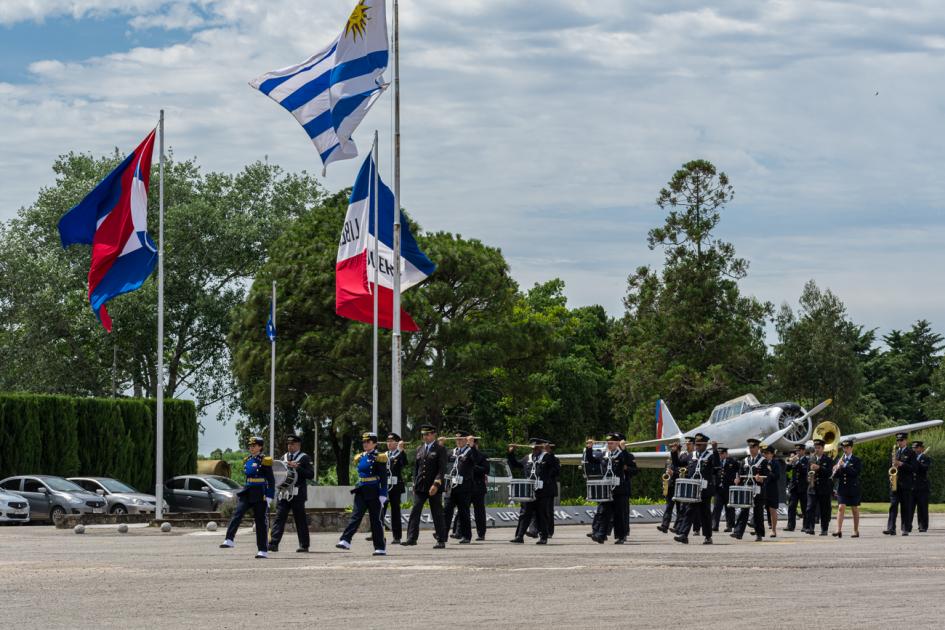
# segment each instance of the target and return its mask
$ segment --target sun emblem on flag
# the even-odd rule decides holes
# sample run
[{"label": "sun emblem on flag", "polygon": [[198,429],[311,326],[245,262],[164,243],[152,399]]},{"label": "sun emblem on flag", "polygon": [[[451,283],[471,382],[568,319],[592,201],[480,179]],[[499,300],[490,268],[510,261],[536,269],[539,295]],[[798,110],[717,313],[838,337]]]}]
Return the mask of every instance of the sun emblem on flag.
[{"label": "sun emblem on flag", "polygon": [[359,35],[364,37],[367,29],[369,19],[368,12],[371,7],[365,6],[366,0],[359,0],[358,4],[351,13],[345,28],[345,36],[352,32],[355,41]]}]

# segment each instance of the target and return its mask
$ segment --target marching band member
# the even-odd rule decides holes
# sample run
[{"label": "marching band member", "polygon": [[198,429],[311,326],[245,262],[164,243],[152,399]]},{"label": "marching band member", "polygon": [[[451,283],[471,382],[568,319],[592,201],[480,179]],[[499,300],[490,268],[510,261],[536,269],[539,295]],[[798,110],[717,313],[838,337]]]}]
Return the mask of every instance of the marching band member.
[{"label": "marching band member", "polygon": [[529,442],[532,446],[532,453],[520,460],[515,458],[513,445],[508,447],[507,460],[511,468],[523,470],[526,478],[536,478],[535,501],[523,503],[514,538],[510,542],[518,544],[524,543],[524,536],[533,520],[537,521],[539,539],[536,544],[547,544],[548,532],[547,518],[549,513],[546,503],[553,502],[555,489],[560,471],[560,463],[554,454],[546,451],[544,447],[549,441],[539,438],[531,438]]},{"label": "marching band member", "polygon": [[677,534],[673,540],[688,545],[688,535],[695,522],[700,524],[701,532],[704,537],[704,545],[712,544],[711,503],[712,496],[715,492],[715,473],[720,464],[718,454],[713,450],[707,450],[709,438],[700,432],[694,436],[695,450],[687,470],[687,479],[702,479],[702,486],[699,503],[690,504],[681,524],[677,528]]},{"label": "marching band member", "polygon": [[[692,458],[694,450],[694,436],[685,436],[685,452],[679,456],[679,463],[681,469],[687,467]],[[686,512],[689,508],[688,504],[675,502],[676,514],[673,526],[669,529],[672,533],[676,534],[678,529]]]},{"label": "marching band member", "polygon": [[448,532],[448,525],[444,520],[441,491],[447,469],[448,454],[445,448],[437,439],[435,426],[423,423],[419,428],[423,444],[416,450],[414,466],[413,504],[408,522],[407,539],[401,545],[410,546],[416,545],[419,537],[419,526],[424,504],[429,502],[431,515],[434,525],[436,542],[434,549],[445,549]]},{"label": "marching band member", "polygon": [[788,516],[787,526],[784,531],[794,531],[797,517],[796,513],[799,505],[802,522],[806,513],[807,499],[807,476],[809,459],[806,453],[806,448],[804,444],[798,444],[795,449],[795,454],[787,461],[787,470],[791,472],[791,478],[788,485],[789,491]]},{"label": "marching band member", "polygon": [[670,445],[670,460],[666,467],[665,472],[669,477],[667,484],[666,500],[661,524],[656,528],[663,533],[668,533],[671,524],[673,512],[675,507],[678,513],[679,504],[674,501],[675,493],[675,482],[679,477],[680,469],[686,466],[689,460],[689,453],[684,453],[680,454],[680,443],[674,443]]},{"label": "marching band member", "polygon": [[386,556],[386,543],[381,512],[382,506],[387,500],[387,467],[388,457],[387,453],[380,453],[376,450],[378,435],[372,432],[364,432],[362,436],[363,452],[358,454],[354,459],[358,475],[358,481],[352,492],[354,496],[353,513],[335,548],[348,550],[366,512],[370,515],[371,537],[374,547],[373,556]]},{"label": "marching band member", "polygon": [[739,463],[733,458],[728,457],[728,448],[721,446],[716,449],[719,454],[719,466],[716,476],[717,485],[716,502],[713,511],[713,532],[719,531],[721,516],[724,509],[726,525],[724,532],[731,532],[735,522],[735,510],[728,505],[730,487],[733,485],[740,467]]},{"label": "marching band member", "polygon": [[383,524],[389,506],[390,507],[392,540],[392,544],[400,544],[402,537],[402,524],[401,501],[405,488],[403,476],[403,470],[407,463],[407,458],[404,448],[404,443],[399,435],[395,433],[389,433],[387,437],[387,467],[388,499],[382,507],[381,520]]},{"label": "marching band member", "polygon": [[808,502],[803,532],[813,536],[818,519],[820,523],[820,536],[827,536],[831,517],[833,484],[831,480],[831,473],[834,462],[824,451],[825,441],[818,439],[814,439],[814,453],[809,461],[808,472]]},{"label": "marching band member", "polygon": [[842,537],[842,529],[845,513],[845,509],[848,505],[852,509],[854,528],[853,538],[859,538],[859,509],[861,492],[860,483],[860,477],[862,470],[862,462],[857,456],[853,455],[853,439],[845,439],[840,443],[844,454],[839,457],[832,471],[832,475],[838,482],[837,490],[838,502],[837,529],[832,535],[838,538]]},{"label": "marching band member", "polygon": [[779,502],[779,480],[781,476],[780,464],[775,458],[775,450],[773,446],[765,445],[762,450],[764,457],[768,464],[768,472],[762,484],[762,494],[764,495],[771,532],[770,537],[773,538],[777,537],[778,512]]},{"label": "marching band member", "polygon": [[[600,479],[603,475],[601,460],[594,452],[594,438],[588,438],[585,445],[585,449],[582,455],[582,471],[586,480],[593,480]],[[599,503],[593,516],[591,530],[586,536],[593,539],[596,535],[601,514],[601,507]]]},{"label": "marching band member", "polygon": [[473,511],[477,536],[476,541],[484,541],[487,528],[486,499],[488,487],[489,463],[485,454],[480,450],[478,437],[470,437],[469,442],[472,448],[475,466],[474,471],[474,484],[472,498]]},{"label": "marching band member", "polygon": [[287,467],[295,469],[298,473],[295,485],[289,492],[287,496],[280,495],[277,505],[277,514],[272,529],[269,544],[269,551],[277,552],[283,535],[285,524],[291,510],[299,542],[299,546],[296,551],[302,553],[308,553],[310,544],[310,538],[305,510],[305,505],[307,498],[307,481],[314,478],[314,468],[311,460],[306,453],[301,452],[301,438],[296,435],[292,435],[287,438],[287,449],[283,459]]},{"label": "marching band member", "polygon": [[917,515],[918,526],[918,530],[921,534],[927,531],[929,524],[929,515],[928,508],[930,492],[930,485],[928,474],[931,464],[931,460],[925,452],[924,442],[920,441],[916,441],[912,443],[912,447],[916,455],[916,475],[914,495],[915,510]]},{"label": "marching band member", "polygon": [[262,453],[265,442],[262,437],[255,436],[250,438],[248,446],[250,455],[244,459],[245,484],[237,494],[238,504],[228,526],[225,539],[219,548],[231,548],[235,546],[234,538],[243,517],[248,510],[252,509],[254,516],[257,547],[256,559],[268,559],[267,537],[267,512],[275,493],[275,481],[272,469],[272,457],[263,457]]},{"label": "marching band member", "polygon": [[[746,484],[750,478],[759,489],[769,473],[768,463],[760,452],[760,440],[751,438],[746,441],[750,454],[743,460],[741,470],[735,481],[736,486]],[[757,492],[753,497],[752,518],[756,542],[763,540],[765,529],[765,498],[763,492]],[[748,524],[749,514],[749,509],[743,508],[738,515],[732,537],[740,540],[743,536]]]},{"label": "marching band member", "polygon": [[629,501],[631,489],[631,479],[638,471],[633,455],[619,448],[619,443],[626,438],[620,433],[612,433],[607,436],[607,449],[601,453],[592,453],[593,456],[601,458],[601,466],[605,476],[610,472],[615,477],[616,483],[613,489],[613,500],[599,503],[598,508],[599,517],[595,522],[594,535],[590,538],[600,544],[606,541],[609,530],[613,528],[615,544],[624,544],[628,535],[629,513]]},{"label": "marching band member", "polygon": [[444,504],[444,519],[448,526],[453,523],[454,508],[457,512],[459,544],[469,544],[471,540],[470,508],[473,490],[475,473],[475,457],[467,443],[468,432],[458,430],[455,434],[456,445],[451,454],[452,468],[447,480],[448,485],[446,498]]},{"label": "marching band member", "polygon": [[911,531],[914,508],[913,497],[915,482],[915,453],[908,445],[908,432],[901,432],[896,434],[897,445],[893,457],[893,467],[897,470],[896,490],[890,489],[890,503],[887,529],[882,532],[888,535],[895,535],[897,512],[901,509],[901,519],[902,535],[907,536]]}]

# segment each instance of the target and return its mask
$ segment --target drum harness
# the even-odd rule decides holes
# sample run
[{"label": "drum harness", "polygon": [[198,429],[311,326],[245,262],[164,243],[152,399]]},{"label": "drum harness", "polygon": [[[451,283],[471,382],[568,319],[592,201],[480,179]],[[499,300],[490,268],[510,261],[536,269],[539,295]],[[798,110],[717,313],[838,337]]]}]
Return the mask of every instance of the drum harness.
[{"label": "drum harness", "polygon": [[533,453],[529,453],[527,460],[530,466],[528,479],[534,482],[535,491],[541,490],[543,486],[543,481],[538,478],[538,471],[543,462],[543,459],[546,453],[543,450],[539,455],[537,459],[533,459]]},{"label": "drum harness", "polygon": [[458,468],[460,457],[466,453],[470,447],[464,445],[461,449],[457,447],[453,449],[453,466],[448,475],[449,481],[449,490],[461,485],[464,480],[463,476],[459,475]]},{"label": "drum harness", "polygon": [[387,468],[388,489],[392,489],[398,484],[399,480],[397,477],[392,475],[391,464],[397,458],[401,452],[399,448],[395,448],[394,450],[389,452],[386,466]]}]

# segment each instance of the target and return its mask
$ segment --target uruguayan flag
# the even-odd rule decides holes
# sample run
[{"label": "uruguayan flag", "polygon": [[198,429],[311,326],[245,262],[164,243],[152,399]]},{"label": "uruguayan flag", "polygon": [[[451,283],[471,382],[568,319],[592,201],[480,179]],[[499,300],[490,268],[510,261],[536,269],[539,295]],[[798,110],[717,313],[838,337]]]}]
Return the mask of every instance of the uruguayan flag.
[{"label": "uruguayan flag", "polygon": [[388,43],[385,0],[359,0],[339,37],[323,50],[299,64],[264,74],[251,81],[250,85],[267,95],[292,113],[308,134],[319,153],[325,168],[330,162],[357,157],[358,152],[351,136],[370,108],[387,86],[382,76],[388,65]]}]

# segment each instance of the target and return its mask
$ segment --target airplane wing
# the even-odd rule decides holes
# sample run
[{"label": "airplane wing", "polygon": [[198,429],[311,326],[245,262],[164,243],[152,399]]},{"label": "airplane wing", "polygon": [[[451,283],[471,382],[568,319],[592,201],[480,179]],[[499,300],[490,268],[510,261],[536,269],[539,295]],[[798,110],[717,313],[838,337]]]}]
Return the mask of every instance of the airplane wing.
[{"label": "airplane wing", "polygon": [[[636,452],[630,451],[633,456],[638,467],[643,468],[652,468],[663,469],[670,458],[670,452],[664,452],[649,451],[645,452]],[[582,461],[582,454],[558,454],[557,456],[562,465],[581,465]]]},{"label": "airplane wing", "polygon": [[662,446],[680,442],[682,438],[681,433],[673,436],[649,440],[629,443],[625,444],[627,448],[642,448]]},{"label": "airplane wing", "polygon": [[903,431],[912,432],[934,427],[944,424],[942,420],[930,420],[928,421],[891,427],[841,436],[841,440],[849,439],[853,439],[855,443],[865,442],[889,436]]}]

